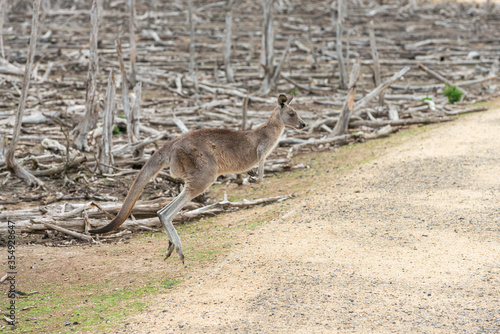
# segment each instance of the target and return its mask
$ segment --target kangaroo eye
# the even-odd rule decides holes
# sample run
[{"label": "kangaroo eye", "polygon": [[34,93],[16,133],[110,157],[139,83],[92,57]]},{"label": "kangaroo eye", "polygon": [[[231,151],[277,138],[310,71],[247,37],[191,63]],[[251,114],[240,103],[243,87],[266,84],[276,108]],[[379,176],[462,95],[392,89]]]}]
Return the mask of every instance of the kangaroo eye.
[{"label": "kangaroo eye", "polygon": [[291,117],[295,117],[295,113],[291,113],[289,114]]}]

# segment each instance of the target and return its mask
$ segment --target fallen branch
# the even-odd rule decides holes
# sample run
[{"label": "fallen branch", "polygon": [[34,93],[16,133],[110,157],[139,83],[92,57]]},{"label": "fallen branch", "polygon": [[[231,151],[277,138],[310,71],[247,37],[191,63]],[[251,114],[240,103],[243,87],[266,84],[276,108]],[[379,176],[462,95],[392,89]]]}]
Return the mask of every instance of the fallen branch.
[{"label": "fallen branch", "polygon": [[468,113],[485,111],[489,109],[486,107],[470,107],[472,108],[468,108],[459,110],[449,111],[445,111],[445,114],[451,116]]},{"label": "fallen branch", "polygon": [[[450,86],[454,86],[454,84],[448,80],[438,73],[428,68],[421,64],[418,64],[418,67],[423,71],[429,74],[433,77],[441,81],[447,85]],[[460,89],[463,93],[463,94],[460,100],[461,101],[463,101],[464,97],[467,95],[471,96],[469,95],[471,94],[464,89],[462,88]]]},{"label": "fallen branch", "polygon": [[82,234],[75,231],[70,230],[50,223],[46,221],[38,220],[40,221],[36,221],[36,223],[41,223],[47,227],[54,230],[61,232],[79,239],[91,242],[95,242],[93,238],[91,236]]},{"label": "fallen branch", "polygon": [[407,66],[400,71],[392,76],[391,78],[387,80],[372,91],[363,98],[354,104],[354,110],[358,110],[356,114],[360,112],[360,109],[364,107],[367,103],[377,96],[396,81],[406,74],[410,69],[410,68],[411,67]]},{"label": "fallen branch", "polygon": [[375,128],[383,127],[388,125],[395,126],[404,126],[416,124],[430,124],[434,123],[445,122],[453,120],[455,118],[447,117],[421,117],[417,118],[413,118],[394,120],[360,120],[351,122],[349,125],[351,128],[355,128],[359,127],[364,126]]}]

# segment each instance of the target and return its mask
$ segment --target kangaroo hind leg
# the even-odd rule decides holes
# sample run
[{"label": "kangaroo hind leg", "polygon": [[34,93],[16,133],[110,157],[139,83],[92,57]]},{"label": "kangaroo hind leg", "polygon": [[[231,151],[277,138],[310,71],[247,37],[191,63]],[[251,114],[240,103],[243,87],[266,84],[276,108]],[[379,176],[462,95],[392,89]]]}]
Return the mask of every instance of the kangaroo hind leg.
[{"label": "kangaroo hind leg", "polygon": [[166,255],[165,260],[170,256],[174,249],[176,250],[182,262],[184,263],[184,256],[182,250],[182,244],[177,232],[175,228],[172,223],[172,220],[175,214],[180,211],[181,208],[190,201],[191,197],[184,187],[184,190],[171,202],[163,208],[157,212],[158,217],[164,226],[169,239],[169,246]]}]

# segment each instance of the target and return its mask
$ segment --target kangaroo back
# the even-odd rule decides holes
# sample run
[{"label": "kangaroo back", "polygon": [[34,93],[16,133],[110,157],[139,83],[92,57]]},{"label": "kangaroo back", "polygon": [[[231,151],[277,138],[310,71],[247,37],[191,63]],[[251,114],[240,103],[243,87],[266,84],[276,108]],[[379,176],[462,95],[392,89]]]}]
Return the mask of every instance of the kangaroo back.
[{"label": "kangaroo back", "polygon": [[165,146],[155,152],[143,167],[137,176],[129,191],[119,212],[113,220],[107,225],[99,229],[89,230],[89,233],[97,234],[98,233],[105,233],[114,230],[123,224],[124,221],[129,217],[134,205],[141,194],[144,188],[151,178],[155,176],[167,165],[169,157],[168,150],[171,146],[167,143]]}]

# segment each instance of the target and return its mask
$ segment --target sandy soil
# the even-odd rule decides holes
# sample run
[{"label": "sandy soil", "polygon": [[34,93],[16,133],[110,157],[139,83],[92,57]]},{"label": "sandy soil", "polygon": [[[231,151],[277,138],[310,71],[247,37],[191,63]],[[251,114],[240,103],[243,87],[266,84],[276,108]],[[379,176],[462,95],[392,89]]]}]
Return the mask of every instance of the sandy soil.
[{"label": "sandy soil", "polygon": [[[497,100],[496,108],[485,113],[471,115],[413,136],[411,140],[384,150],[372,160],[341,173],[323,173],[326,177],[316,181],[316,186],[284,209],[275,205],[281,216],[239,236],[227,257],[214,265],[192,273],[190,279],[170,291],[151,300],[149,310],[130,319],[118,332],[137,333],[183,332],[190,333],[252,332],[267,333],[387,332],[449,333],[454,332],[500,332],[500,108]],[[228,224],[236,215],[226,215],[216,219]]]}]

